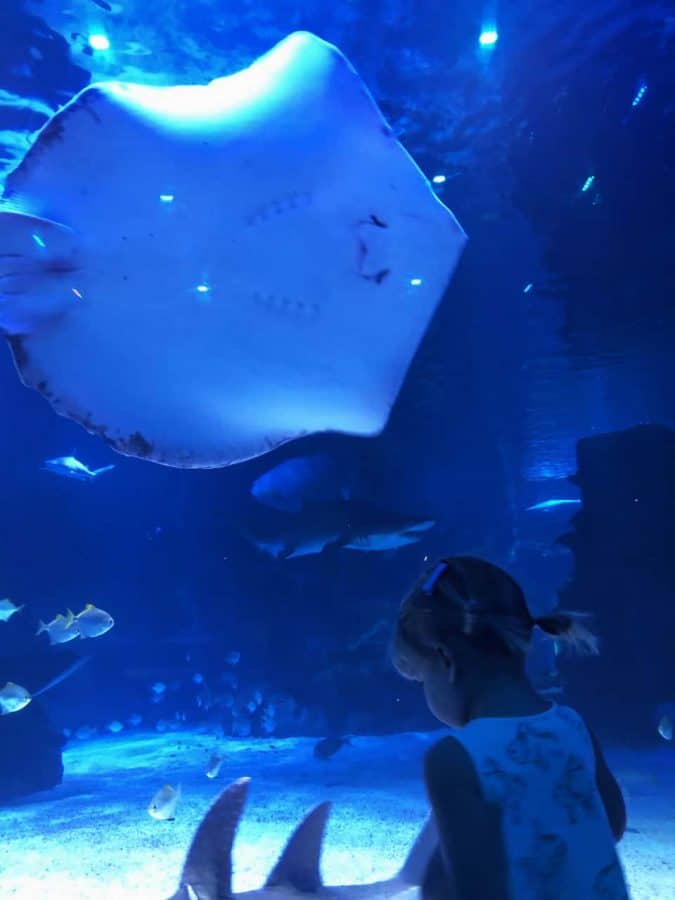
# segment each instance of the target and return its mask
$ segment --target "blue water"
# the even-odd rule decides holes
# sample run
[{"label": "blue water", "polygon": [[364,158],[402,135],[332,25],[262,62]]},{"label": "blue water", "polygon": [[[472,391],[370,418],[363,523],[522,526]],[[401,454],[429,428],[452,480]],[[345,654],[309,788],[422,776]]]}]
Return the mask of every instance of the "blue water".
[{"label": "blue water", "polygon": [[[613,0],[442,4],[425,0],[227,0],[71,0],[3,0],[0,10],[0,187],[52,113],[92,81],[117,80],[153,85],[202,82],[238,71],[292,31],[306,28],[338,46],[355,66],[398,137],[471,238],[459,266],[419,348],[383,434],[369,439],[332,434],[309,436],[244,463],[213,470],[179,470],[120,455],[19,383],[10,353],[0,346],[1,436],[0,592],[25,608],[0,626],[0,685],[23,677],[32,692],[55,682],[26,709],[0,718],[0,836],[19,835],[0,871],[2,897],[58,896],[70,876],[62,852],[77,842],[82,816],[95,817],[78,854],[77,897],[164,896],[173,888],[189,836],[215,787],[203,775],[204,734],[225,746],[226,763],[219,783],[252,772],[267,784],[262,822],[278,840],[308,803],[328,792],[340,817],[386,758],[393,776],[378,783],[372,816],[339,833],[341,852],[358,856],[358,881],[390,873],[424,813],[413,750],[429,741],[408,736],[436,727],[415,685],[400,680],[386,659],[397,603],[427,557],[468,551],[505,566],[522,582],[535,613],[557,602],[593,613],[603,644],[599,659],[576,661],[537,645],[530,668],[535,682],[585,713],[611,748],[636,817],[621,852],[637,898],[675,896],[672,856],[673,744],[657,727],[675,712],[675,526],[675,266],[675,14],[665,5]],[[330,460],[308,496],[317,505],[335,496],[347,518],[377,511],[436,523],[412,543],[360,553],[327,541],[323,552],[277,559],[249,539],[252,532],[274,539],[290,528],[292,511],[258,500],[252,487],[279,462],[312,455]],[[101,637],[50,648],[37,623],[88,603],[113,614],[116,626]],[[186,785],[186,815],[164,830],[144,813],[153,789],[167,781]],[[253,854],[262,829],[243,837],[247,888],[260,881],[272,860]],[[44,469],[44,461],[71,456],[105,473],[84,481]],[[355,735],[334,758],[316,766],[310,749],[321,737]],[[378,815],[384,815],[395,838],[363,845]],[[158,884],[157,848],[172,855]],[[103,858],[114,876],[102,894]],[[344,857],[333,856],[330,870],[338,880]]]}]

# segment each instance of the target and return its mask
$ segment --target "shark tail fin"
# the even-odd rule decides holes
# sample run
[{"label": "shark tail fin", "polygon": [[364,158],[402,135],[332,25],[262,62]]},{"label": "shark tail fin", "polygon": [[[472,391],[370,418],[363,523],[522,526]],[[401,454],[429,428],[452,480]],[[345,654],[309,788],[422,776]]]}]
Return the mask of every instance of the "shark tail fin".
[{"label": "shark tail fin", "polygon": [[430,814],[410,850],[406,859],[397,877],[406,884],[418,886],[422,885],[429,862],[438,843],[437,829]]},{"label": "shark tail fin", "polygon": [[48,630],[48,626],[44,623],[44,621],[40,619],[39,622],[38,628],[36,632],[36,636],[39,635]]},{"label": "shark tail fin", "polygon": [[310,811],[293,833],[275,867],[268,878],[265,887],[289,886],[302,893],[318,893],[322,886],[320,871],[320,860],[324,834],[331,807],[330,803],[324,802]]},{"label": "shark tail fin", "polygon": [[222,900],[232,896],[232,850],[237,827],[243,811],[250,778],[241,778],[225,788],[214,802],[202,820],[196,831],[183,868],[180,884],[190,896],[190,890],[195,896]]},{"label": "shark tail fin", "polygon": [[320,858],[326,824],[330,813],[331,804],[325,801],[310,811],[294,831],[275,867],[268,878],[265,887],[269,888],[288,886],[301,893],[318,893],[322,887],[322,881],[320,873]]},{"label": "shark tail fin", "polygon": [[115,468],[115,464],[109,464],[111,465],[104,466],[100,468],[93,470],[93,476],[97,476],[106,472],[110,471]]}]

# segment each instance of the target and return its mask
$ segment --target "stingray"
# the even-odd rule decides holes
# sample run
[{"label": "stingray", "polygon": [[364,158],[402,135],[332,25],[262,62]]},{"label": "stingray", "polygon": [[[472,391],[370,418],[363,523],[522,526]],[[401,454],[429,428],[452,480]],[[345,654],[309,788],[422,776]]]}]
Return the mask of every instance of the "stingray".
[{"label": "stingray", "polygon": [[8,180],[0,210],[0,328],[7,337],[22,381],[45,396],[57,412],[78,422],[122,453],[177,467],[217,467],[252,458],[300,436],[327,431],[372,437],[383,430],[413,356],[438,305],[465,244],[465,233],[393,133],[361,79],[339,50],[310,33],[290,34],[246,69],[203,85],[151,86],[119,82],[97,83],[83,90],[49,120]]}]

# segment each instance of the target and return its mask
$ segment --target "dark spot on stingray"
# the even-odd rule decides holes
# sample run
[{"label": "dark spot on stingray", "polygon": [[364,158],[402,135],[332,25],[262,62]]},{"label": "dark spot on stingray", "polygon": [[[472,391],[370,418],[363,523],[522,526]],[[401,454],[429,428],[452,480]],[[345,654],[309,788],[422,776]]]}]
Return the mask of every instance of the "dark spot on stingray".
[{"label": "dark spot on stingray", "polygon": [[41,141],[46,142],[50,142],[63,139],[64,127],[59,117],[54,119],[51,123],[47,125],[41,135]]},{"label": "dark spot on stingray", "polygon": [[349,738],[343,737],[327,737],[317,742],[314,747],[313,752],[314,756],[319,759],[328,759],[335,755],[343,746],[350,743]]},{"label": "dark spot on stingray", "polygon": [[112,12],[112,6],[105,0],[92,0],[93,3],[102,9],[108,12]]},{"label": "dark spot on stingray", "polygon": [[374,282],[379,285],[383,282],[390,273],[391,269],[382,269],[376,273],[369,275],[363,274],[362,276],[365,280],[369,280]]},{"label": "dark spot on stingray", "polygon": [[381,228],[386,228],[389,226],[375,214],[371,214],[370,221],[375,225]]},{"label": "dark spot on stingray", "polygon": [[126,439],[119,439],[114,443],[118,448],[135,456],[142,457],[147,457],[151,455],[153,450],[152,444],[148,442],[140,432],[135,432]]}]

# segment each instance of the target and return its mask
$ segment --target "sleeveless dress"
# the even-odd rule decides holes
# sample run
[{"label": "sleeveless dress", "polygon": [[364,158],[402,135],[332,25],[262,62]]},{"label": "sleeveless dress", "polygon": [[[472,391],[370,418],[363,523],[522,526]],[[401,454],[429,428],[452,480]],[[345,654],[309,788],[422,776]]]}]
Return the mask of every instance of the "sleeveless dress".
[{"label": "sleeveless dress", "polygon": [[528,717],[476,719],[451,734],[471,756],[486,800],[498,805],[502,811],[502,827],[509,873],[509,897],[513,900],[631,900],[609,824],[595,780],[595,756],[592,741],[580,716],[570,707],[554,705],[544,713]]}]

